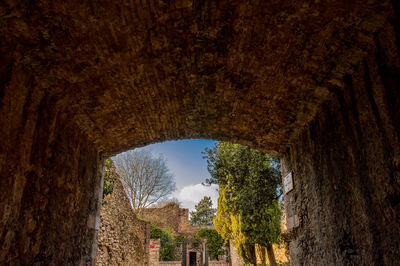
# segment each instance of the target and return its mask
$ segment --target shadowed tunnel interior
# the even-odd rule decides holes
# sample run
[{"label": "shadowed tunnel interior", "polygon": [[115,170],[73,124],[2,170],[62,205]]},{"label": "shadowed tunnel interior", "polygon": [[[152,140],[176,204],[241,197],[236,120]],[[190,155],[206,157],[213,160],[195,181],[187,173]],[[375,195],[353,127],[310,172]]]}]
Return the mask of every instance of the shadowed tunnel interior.
[{"label": "shadowed tunnel interior", "polygon": [[396,1],[232,1],[190,1],[186,0],[166,1],[7,1],[0,4],[0,177],[0,264],[94,264],[104,159],[121,151],[159,141],[188,138],[207,138],[231,141],[269,152],[281,158],[283,175],[291,171],[294,179],[294,190],[284,196],[288,217],[297,217],[298,223],[292,228],[290,250],[292,265],[312,265],[331,264],[344,265],[395,265],[400,253],[400,56],[399,6]]}]

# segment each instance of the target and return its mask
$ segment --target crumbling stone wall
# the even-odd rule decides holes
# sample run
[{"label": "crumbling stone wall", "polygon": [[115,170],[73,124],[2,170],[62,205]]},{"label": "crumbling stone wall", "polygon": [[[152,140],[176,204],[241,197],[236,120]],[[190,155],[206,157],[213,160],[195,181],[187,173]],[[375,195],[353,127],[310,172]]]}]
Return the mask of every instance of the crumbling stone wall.
[{"label": "crumbling stone wall", "polygon": [[35,79],[32,74],[26,75],[23,66],[14,66],[7,79],[11,89],[3,90],[4,80],[0,82],[0,134],[1,138],[0,157],[0,264],[5,265],[66,265],[81,265],[94,263],[97,249],[96,238],[99,222],[98,218],[101,204],[103,168],[103,156],[88,139],[87,135],[80,131],[64,112],[62,104],[57,103],[56,94],[33,84]]},{"label": "crumbling stone wall", "polygon": [[282,162],[283,175],[293,171],[294,190],[285,195],[286,208],[288,213],[288,226],[291,231],[290,255],[292,265],[398,265],[400,254],[400,97],[400,62],[393,37],[388,29],[386,33],[378,34],[374,37],[375,49],[363,60],[359,62],[354,72],[343,76],[339,83],[330,89],[334,97],[329,101],[322,105],[321,112],[300,137],[297,142],[290,146]]},{"label": "crumbling stone wall", "polygon": [[100,213],[101,224],[98,237],[98,248],[96,265],[114,265],[143,266],[148,265],[150,235],[150,231],[149,223],[137,218],[131,207],[129,200],[113,164],[105,166],[105,172],[109,173],[110,177],[115,179],[113,190],[111,194],[104,198]]},{"label": "crumbling stone wall", "polygon": [[178,204],[171,202],[160,208],[148,208],[141,210],[141,215],[143,219],[151,222],[161,228],[167,229],[168,228],[172,228],[176,234],[194,234],[197,228],[192,226],[188,224],[189,218],[189,210],[185,208],[180,208]]},{"label": "crumbling stone wall", "polygon": [[181,261],[161,261],[160,263],[159,261],[157,266],[180,266],[182,265]]},{"label": "crumbling stone wall", "polygon": [[296,187],[287,200],[289,213],[300,217],[300,226],[293,233],[291,251],[294,263],[361,263],[390,264],[397,261],[399,250],[399,169],[398,141],[399,135],[399,83],[400,11],[398,1],[339,0],[335,1],[235,1],[231,0],[209,1],[67,1],[53,0],[31,1],[14,0],[0,2],[0,215],[0,264],[92,264],[97,248],[95,243],[101,191],[103,159],[129,148],[166,140],[198,137],[233,141],[283,156],[283,171],[293,170]]},{"label": "crumbling stone wall", "polygon": [[161,244],[160,239],[150,239],[150,243],[149,258],[149,266],[158,266],[159,264],[159,251],[161,247]]}]

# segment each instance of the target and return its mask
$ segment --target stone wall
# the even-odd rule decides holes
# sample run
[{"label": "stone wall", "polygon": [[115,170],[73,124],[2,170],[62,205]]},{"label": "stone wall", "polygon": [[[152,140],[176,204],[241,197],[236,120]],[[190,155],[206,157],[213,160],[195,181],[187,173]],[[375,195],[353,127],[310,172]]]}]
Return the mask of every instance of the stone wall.
[{"label": "stone wall", "polygon": [[292,265],[398,265],[400,252],[400,95],[400,63],[397,57],[390,57],[390,51],[396,51],[393,37],[388,33],[377,34],[374,38],[375,49],[357,65],[354,73],[342,76],[336,87],[331,88],[334,98],[322,105],[321,111],[317,117],[290,148],[281,162],[283,176],[292,170],[295,188],[284,197],[288,214],[288,228],[291,232],[290,252]]},{"label": "stone wall", "polygon": [[150,243],[149,258],[149,266],[158,266],[159,264],[159,251],[161,247],[160,239],[150,239]]},{"label": "stone wall", "polygon": [[158,262],[158,265],[161,266],[181,266],[182,264],[182,262],[180,261],[162,261]]},{"label": "stone wall", "polygon": [[150,231],[149,223],[141,220],[137,218],[132,209],[130,203],[117,174],[114,165],[106,165],[105,170],[110,176],[110,178],[115,178],[113,192],[104,199],[100,214],[101,221],[101,225],[98,237],[98,249],[96,265],[102,266],[111,265],[143,266],[148,264],[148,259],[150,236]]},{"label": "stone wall", "polygon": [[162,207],[158,208],[148,208],[141,210],[141,217],[145,220],[149,221],[153,223],[159,227],[164,229],[171,228],[173,229],[175,234],[195,234],[198,227],[193,227],[188,223],[189,219],[189,210],[184,208],[180,208],[178,204],[171,202]]},{"label": "stone wall", "polygon": [[294,264],[394,264],[399,258],[399,134],[399,84],[400,10],[398,0],[372,1],[353,0],[345,1],[206,1],[69,1],[53,0],[31,1],[14,0],[0,2],[0,215],[0,264],[32,265],[91,264],[95,257],[103,162],[104,158],[130,148],[166,140],[188,138],[210,138],[231,141],[278,154],[283,157],[283,172],[294,171],[295,189],[287,196],[289,219],[298,215],[300,224],[292,233],[291,251]]},{"label": "stone wall", "polygon": [[223,261],[209,261],[209,266],[228,266],[228,263]]},{"label": "stone wall", "polygon": [[[97,249],[96,238],[99,223],[98,218],[101,204],[103,168],[102,157],[97,148],[63,111],[63,105],[58,102],[56,93],[50,93],[47,89],[33,85],[34,75],[26,73],[20,64],[16,64],[9,73],[8,82],[9,89],[3,90],[4,80],[0,79],[0,134],[1,138],[0,157],[0,265],[66,265],[83,265],[94,263]],[[5,54],[0,50],[0,59]],[[11,54],[10,49],[6,53]]]}]

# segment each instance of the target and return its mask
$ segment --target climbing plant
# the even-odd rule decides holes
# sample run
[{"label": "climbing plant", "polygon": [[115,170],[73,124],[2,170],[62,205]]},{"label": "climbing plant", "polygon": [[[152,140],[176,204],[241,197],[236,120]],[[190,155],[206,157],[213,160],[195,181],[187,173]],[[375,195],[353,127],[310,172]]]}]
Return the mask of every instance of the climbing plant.
[{"label": "climbing plant", "polygon": [[107,203],[107,201],[105,199],[106,196],[111,194],[113,190],[115,181],[116,179],[113,175],[112,173],[113,165],[111,161],[110,160],[106,160],[104,172],[103,194],[103,198],[102,205],[108,204]]}]

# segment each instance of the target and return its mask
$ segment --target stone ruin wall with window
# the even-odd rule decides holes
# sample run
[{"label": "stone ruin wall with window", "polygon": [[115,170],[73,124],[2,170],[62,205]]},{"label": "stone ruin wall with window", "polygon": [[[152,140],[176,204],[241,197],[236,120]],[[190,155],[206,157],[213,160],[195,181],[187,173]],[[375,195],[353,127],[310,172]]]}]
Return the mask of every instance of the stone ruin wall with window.
[{"label": "stone ruin wall with window", "polygon": [[[189,237],[193,237],[199,228],[194,227],[189,224],[189,210],[185,208],[180,208],[179,205],[173,202],[171,202],[162,207],[146,208],[141,211],[141,217],[145,220],[150,222],[154,224],[160,228],[166,229],[171,228],[175,236],[179,235],[183,235]],[[174,256],[176,260],[182,260],[182,247],[180,247],[175,249]],[[154,264],[155,266],[158,262],[158,257],[153,259],[153,263],[150,255],[150,265]],[[153,241],[153,239],[150,240]]]},{"label": "stone ruin wall with window", "polygon": [[96,265],[100,266],[111,265],[119,265],[142,266],[148,265],[150,229],[149,223],[137,218],[131,207],[130,203],[117,174],[114,165],[105,166],[105,172],[109,172],[110,176],[115,178],[114,187],[112,193],[104,198],[100,214],[101,223],[98,238],[98,248]]}]

